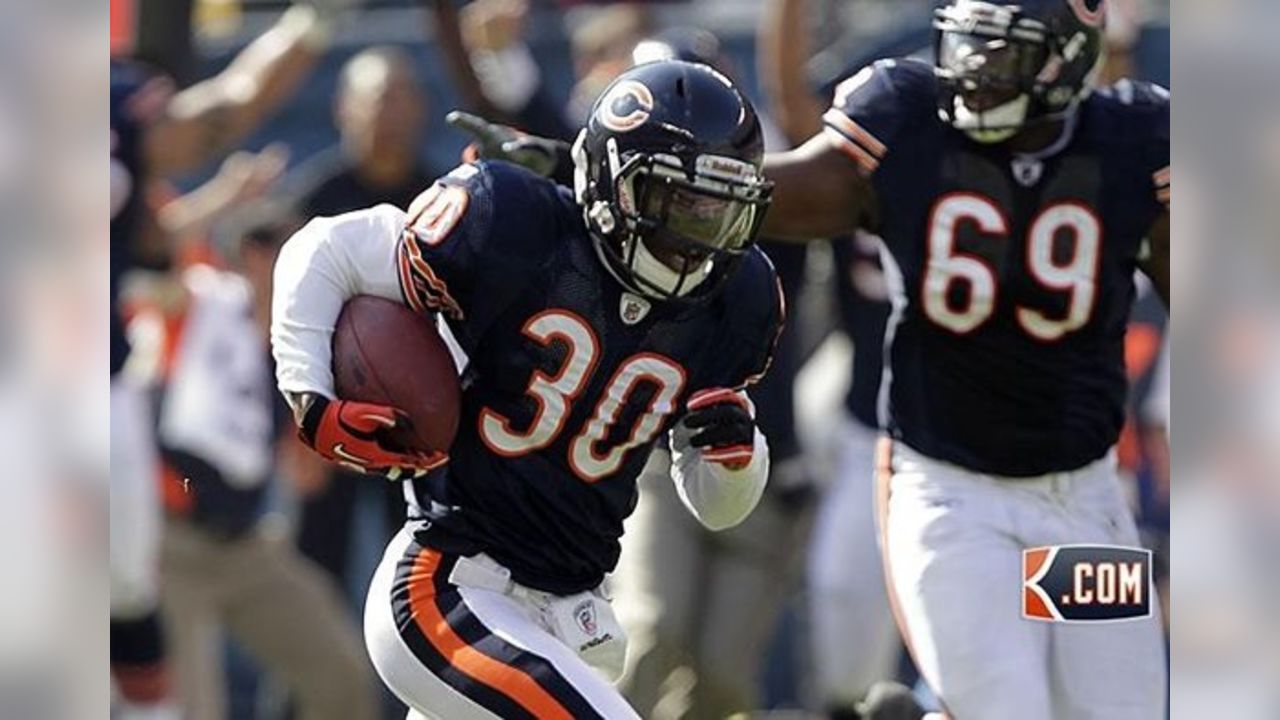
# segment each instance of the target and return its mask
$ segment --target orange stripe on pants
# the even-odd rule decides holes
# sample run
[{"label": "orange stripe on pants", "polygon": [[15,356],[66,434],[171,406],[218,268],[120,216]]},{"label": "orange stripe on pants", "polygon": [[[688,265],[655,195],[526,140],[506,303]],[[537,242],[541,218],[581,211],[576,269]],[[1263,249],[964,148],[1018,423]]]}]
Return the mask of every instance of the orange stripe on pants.
[{"label": "orange stripe on pants", "polygon": [[429,643],[458,670],[472,679],[501,693],[541,720],[573,720],[572,714],[530,676],[518,668],[507,665],[482,653],[458,636],[436,605],[434,577],[441,560],[441,553],[425,548],[416,558],[408,585],[411,608],[414,620]]}]

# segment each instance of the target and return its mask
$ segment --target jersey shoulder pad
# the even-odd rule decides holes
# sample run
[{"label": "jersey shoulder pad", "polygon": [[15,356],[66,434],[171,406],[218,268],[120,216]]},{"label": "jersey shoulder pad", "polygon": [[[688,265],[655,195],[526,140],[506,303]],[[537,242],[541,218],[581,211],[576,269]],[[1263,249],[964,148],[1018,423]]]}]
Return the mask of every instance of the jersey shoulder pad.
[{"label": "jersey shoulder pad", "polygon": [[937,89],[932,66],[914,59],[883,59],[863,68],[837,85],[834,92],[832,106],[823,117],[825,133],[835,142],[838,148],[856,162],[861,169],[868,173],[874,172],[900,139],[908,135],[911,127],[936,117]]},{"label": "jersey shoulder pad", "polygon": [[488,315],[498,307],[500,300],[529,278],[529,270],[554,255],[557,246],[561,197],[552,183],[517,166],[500,162],[465,164],[442,177],[411,203],[396,254],[401,287],[408,305],[416,311],[440,310],[453,320]]},{"label": "jersey shoulder pad", "polygon": [[430,247],[456,243],[465,246],[476,259],[486,258],[503,259],[538,257],[554,238],[555,208],[558,198],[552,183],[518,166],[503,162],[482,161],[460,166],[441,178],[412,202],[408,210],[408,228],[420,243]]},{"label": "jersey shoulder pad", "polygon": [[785,301],[779,279],[772,263],[762,249],[753,247],[722,291],[720,299],[730,352],[725,355],[731,358],[730,378],[724,385],[734,387],[754,384],[766,371],[785,320]]},{"label": "jersey shoulder pad", "polygon": [[1109,145],[1109,154],[1126,158],[1129,165],[1150,174],[1153,190],[1158,201],[1167,207],[1170,203],[1170,92],[1162,87],[1153,83],[1125,79],[1097,92],[1092,120],[1099,125],[1094,134],[1101,142]]}]

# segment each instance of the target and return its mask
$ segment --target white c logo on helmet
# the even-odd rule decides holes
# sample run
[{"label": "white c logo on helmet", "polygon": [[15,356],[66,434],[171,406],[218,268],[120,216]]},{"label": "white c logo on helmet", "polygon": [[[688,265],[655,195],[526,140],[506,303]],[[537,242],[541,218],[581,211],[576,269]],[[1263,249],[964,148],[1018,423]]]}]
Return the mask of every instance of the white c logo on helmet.
[{"label": "white c logo on helmet", "polygon": [[616,132],[628,132],[642,125],[649,117],[654,105],[654,99],[648,87],[636,80],[624,80],[616,84],[599,102],[597,117],[603,126]]},{"label": "white c logo on helmet", "polygon": [[1080,21],[1089,26],[1097,28],[1102,27],[1106,15],[1105,0],[1069,0],[1069,4],[1075,14]]}]

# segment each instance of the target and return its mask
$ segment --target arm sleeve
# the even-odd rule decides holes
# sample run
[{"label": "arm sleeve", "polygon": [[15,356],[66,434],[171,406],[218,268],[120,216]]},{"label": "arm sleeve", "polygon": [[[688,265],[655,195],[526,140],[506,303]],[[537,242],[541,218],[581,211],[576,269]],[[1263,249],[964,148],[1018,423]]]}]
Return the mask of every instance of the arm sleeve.
[{"label": "arm sleeve", "polygon": [[903,120],[904,99],[894,79],[897,74],[913,78],[920,70],[907,61],[881,60],[862,69],[836,86],[831,107],[823,116],[823,132],[841,152],[851,159],[866,176],[871,176],[890,151]]},{"label": "arm sleeve", "polygon": [[404,302],[417,312],[440,312],[453,321],[463,321],[484,291],[477,268],[484,265],[493,248],[491,240],[494,197],[491,174],[479,165],[467,164],[459,167],[439,180],[414,200],[408,209],[406,228],[397,247],[396,262]]},{"label": "arm sleeve", "polygon": [[368,294],[402,302],[396,263],[396,245],[405,221],[404,212],[386,204],[329,218],[316,218],[307,224],[285,243],[276,262],[273,279],[271,340],[278,386],[285,393],[315,392],[330,398],[335,397],[331,367],[331,345],[334,326],[344,302],[355,295]]},{"label": "arm sleeve", "polygon": [[746,284],[752,301],[738,305],[725,347],[725,356],[733,359],[724,365],[724,374],[712,385],[736,389],[744,389],[754,385],[764,378],[772,366],[776,350],[786,322],[786,298],[781,280],[765,254],[761,251],[758,258],[762,260],[740,270],[742,276],[754,274],[756,282]]},{"label": "arm sleeve", "polygon": [[686,507],[701,524],[713,531],[728,529],[742,522],[757,505],[764,491],[769,468],[769,449],[764,434],[757,428],[754,435],[752,459],[744,468],[732,470],[720,464],[705,461],[700,450],[689,445],[690,431],[679,423],[671,430],[670,443],[672,459],[671,474],[679,496]]}]

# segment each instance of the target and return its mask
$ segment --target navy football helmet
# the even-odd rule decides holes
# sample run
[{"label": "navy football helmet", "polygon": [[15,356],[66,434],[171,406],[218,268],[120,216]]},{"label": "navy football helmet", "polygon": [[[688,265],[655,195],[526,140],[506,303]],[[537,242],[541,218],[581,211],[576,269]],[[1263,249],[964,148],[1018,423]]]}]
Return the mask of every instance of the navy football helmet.
[{"label": "navy football helmet", "polygon": [[1066,119],[1089,93],[1103,60],[1105,0],[1021,0],[1017,2],[989,2],[978,0],[949,0],[934,12],[935,62],[940,87],[939,110],[941,117],[980,142],[1003,142],[1031,123]]},{"label": "navy football helmet", "polygon": [[733,272],[739,259],[751,248],[767,207],[772,186],[761,174],[763,143],[759,122],[751,103],[726,77],[706,65],[665,59],[633,67],[616,78],[595,103],[587,124],[574,143],[575,191],[598,255],[607,268],[628,290],[659,300],[694,301],[707,298]]}]

